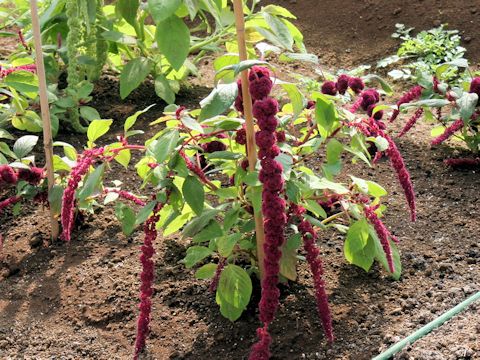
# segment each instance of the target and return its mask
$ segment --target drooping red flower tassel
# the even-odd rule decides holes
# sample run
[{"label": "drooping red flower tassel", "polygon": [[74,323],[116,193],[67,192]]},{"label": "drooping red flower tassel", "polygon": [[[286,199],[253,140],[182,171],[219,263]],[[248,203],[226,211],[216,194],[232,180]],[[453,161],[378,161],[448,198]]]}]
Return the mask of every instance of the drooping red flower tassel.
[{"label": "drooping red flower tassel", "polygon": [[159,216],[158,214],[163,206],[163,204],[157,204],[152,214],[147,220],[144,225],[144,242],[141,248],[141,253],[140,260],[142,265],[140,295],[140,302],[139,306],[140,312],[137,322],[137,331],[135,343],[135,347],[134,360],[137,360],[141,352],[145,346],[147,335],[148,337],[151,309],[151,297],[153,293],[154,267],[154,262],[152,258],[155,252],[153,244],[157,236],[156,224],[159,220]]},{"label": "drooping red flower tassel", "polygon": [[375,230],[382,245],[386,257],[390,272],[393,273],[395,272],[395,267],[393,261],[393,257],[390,245],[389,240],[390,233],[381,220],[380,220],[375,212],[375,207],[365,206],[364,211],[365,215],[368,220],[373,226]]},{"label": "drooping red flower tassel", "polygon": [[[257,95],[253,108],[260,130],[255,135],[256,142],[259,148],[258,157],[262,166],[258,178],[263,185],[262,198],[262,210],[264,221],[265,242],[264,247],[265,256],[264,263],[264,272],[262,282],[262,295],[259,305],[260,319],[263,323],[263,327],[257,330],[259,341],[252,347],[249,360],[267,360],[271,354],[269,348],[271,340],[268,330],[269,324],[273,321],[279,302],[278,275],[280,267],[281,252],[280,248],[285,241],[284,230],[287,218],[285,212],[286,203],[280,196],[284,183],[282,173],[284,168],[275,158],[280,151],[276,143],[276,129],[278,122],[275,115],[278,110],[278,105],[274,99],[265,98],[269,94],[264,92],[264,84],[269,84],[266,80],[259,83],[260,89],[255,88],[256,81],[251,81],[250,90]],[[265,74],[265,70],[255,69],[254,74]],[[260,93],[264,97],[258,97]]]},{"label": "drooping red flower tassel", "polygon": [[402,104],[409,103],[420,98],[423,88],[419,85],[417,85],[413,87],[398,100],[396,106],[397,104],[397,109],[394,110],[391,117],[389,121],[392,122],[397,118],[400,113],[400,107]]},{"label": "drooping red flower tassel", "polygon": [[413,116],[410,118],[404,127],[401,131],[398,136],[401,137],[407,133],[416,123],[421,117],[423,115],[424,111],[424,109],[422,108],[418,108],[420,109],[417,109]]},{"label": "drooping red flower tassel", "polygon": [[119,195],[119,197],[125,199],[125,200],[129,200],[136,204],[140,206],[145,206],[146,204],[145,202],[133,194],[129,192],[123,190],[113,189],[106,188],[105,190],[104,188],[104,193],[115,193]]},{"label": "drooping red flower tassel", "polygon": [[0,214],[2,214],[3,210],[8,207],[11,206],[15,205],[17,203],[21,200],[21,197],[19,196],[13,196],[11,197],[6,199],[2,201],[0,201]]},{"label": "drooping red flower tassel", "polygon": [[221,259],[218,264],[216,269],[215,274],[210,284],[209,289],[210,292],[213,293],[217,290],[217,288],[221,274],[225,266],[227,258],[221,258]]},{"label": "drooping red flower tassel", "polygon": [[45,176],[45,172],[43,168],[34,167],[30,167],[29,169],[20,168],[18,171],[18,176],[20,180],[23,180],[27,182],[32,185],[38,185]]},{"label": "drooping red flower tassel", "polygon": [[328,342],[331,343],[334,341],[332,319],[328,302],[328,298],[325,287],[325,283],[322,276],[323,274],[323,268],[320,256],[320,251],[316,245],[317,235],[309,221],[303,220],[300,224],[298,228],[302,236],[304,244],[304,248],[307,254],[306,258],[312,272],[317,305],[317,310],[323,326]]},{"label": "drooping red flower tassel", "polygon": [[443,134],[435,138],[431,141],[431,145],[434,146],[438,145],[442,143],[449,138],[457,131],[463,128],[464,124],[463,120],[459,119],[454,122],[450,126],[446,128]]},{"label": "drooping red flower tassel", "polygon": [[78,157],[77,164],[72,169],[68,181],[67,186],[63,194],[62,201],[61,217],[62,231],[62,238],[66,241],[70,241],[74,220],[75,193],[82,178],[88,171],[90,167],[94,162],[97,157],[103,154],[104,150],[102,147],[97,149],[90,149],[83,151],[85,152]]},{"label": "drooping red flower tassel", "polygon": [[395,143],[389,135],[383,133],[382,136],[387,139],[389,146],[385,151],[390,160],[392,166],[396,172],[399,182],[404,192],[408,205],[410,209],[411,217],[412,222],[416,221],[416,206],[415,195],[412,182],[410,176],[403,159]]},{"label": "drooping red flower tassel", "polygon": [[452,158],[450,159],[446,159],[444,160],[444,164],[451,167],[458,168],[466,168],[471,167],[480,166],[480,158],[474,158],[476,159],[468,158]]},{"label": "drooping red flower tassel", "polygon": [[18,178],[17,174],[13,168],[8,165],[0,165],[0,185],[2,182],[11,185],[17,184]]}]

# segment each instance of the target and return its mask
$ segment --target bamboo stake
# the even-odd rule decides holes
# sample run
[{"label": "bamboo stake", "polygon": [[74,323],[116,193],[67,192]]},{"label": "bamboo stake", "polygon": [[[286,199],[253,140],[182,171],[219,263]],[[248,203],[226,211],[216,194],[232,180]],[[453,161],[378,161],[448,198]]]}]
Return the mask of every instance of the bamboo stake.
[{"label": "bamboo stake", "polygon": [[[244,114],[246,122],[247,153],[250,171],[254,171],[256,165],[257,159],[255,141],[255,134],[252,107],[252,100],[249,90],[248,69],[241,72],[242,90]],[[247,55],[245,35],[245,26],[243,10],[243,4],[242,0],[232,0],[233,2],[236,26],[239,56],[239,60],[242,61],[247,60]],[[254,213],[256,233],[257,251],[257,256],[260,274],[260,278],[263,279],[264,269],[264,234],[263,219],[261,211]]]},{"label": "bamboo stake", "polygon": [[[53,158],[53,146],[51,126],[47,91],[45,71],[43,57],[40,27],[39,24],[37,0],[31,0],[30,3],[32,22],[32,28],[34,40],[36,68],[39,82],[39,94],[41,109],[41,113],[43,124],[44,149],[46,162],[49,193],[54,183]],[[51,233],[52,240],[57,240],[59,233],[59,225],[51,206],[50,209]]]}]

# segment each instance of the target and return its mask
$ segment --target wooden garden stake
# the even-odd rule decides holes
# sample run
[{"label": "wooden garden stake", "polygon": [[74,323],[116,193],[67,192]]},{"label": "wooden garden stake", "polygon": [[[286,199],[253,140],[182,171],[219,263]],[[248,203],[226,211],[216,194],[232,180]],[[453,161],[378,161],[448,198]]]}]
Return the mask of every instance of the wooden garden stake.
[{"label": "wooden garden stake", "polygon": [[[31,0],[30,3],[32,23],[32,28],[34,40],[36,68],[39,82],[39,94],[41,109],[41,113],[43,125],[44,149],[47,169],[48,189],[50,191],[54,183],[53,158],[53,147],[51,125],[47,91],[45,71],[43,59],[43,55],[41,37],[38,14],[37,0]],[[50,209],[51,233],[52,239],[57,239],[59,234],[59,225],[51,206]]]},{"label": "wooden garden stake", "polygon": [[[242,89],[244,116],[245,116],[246,126],[247,153],[250,171],[254,171],[257,160],[255,141],[255,134],[252,107],[252,101],[249,89],[248,69],[241,72]],[[233,2],[236,26],[239,56],[239,60],[243,61],[247,60],[247,54],[245,36],[245,26],[243,10],[243,0],[232,0]],[[256,231],[257,253],[258,262],[260,274],[260,278],[263,279],[264,269],[264,234],[263,219],[261,211],[254,213]]]}]

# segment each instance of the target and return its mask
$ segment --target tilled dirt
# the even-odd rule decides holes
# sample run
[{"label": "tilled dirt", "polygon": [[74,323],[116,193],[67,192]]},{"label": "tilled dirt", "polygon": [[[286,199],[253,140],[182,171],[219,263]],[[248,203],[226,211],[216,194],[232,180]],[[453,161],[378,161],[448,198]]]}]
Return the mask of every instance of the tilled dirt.
[{"label": "tilled dirt", "polygon": [[[271,328],[273,359],[369,359],[479,290],[480,260],[479,234],[480,230],[480,168],[471,170],[449,170],[441,163],[444,158],[458,155],[459,151],[445,146],[430,150],[428,139],[429,127],[421,124],[398,143],[412,176],[417,196],[418,222],[410,223],[402,192],[387,161],[383,161],[371,170],[358,165],[347,166],[350,173],[377,181],[389,190],[387,225],[398,237],[404,273],[399,281],[393,281],[377,266],[368,273],[347,264],[343,256],[343,236],[335,233],[323,233],[320,242],[336,338],[335,345],[328,347],[317,317],[312,282],[305,263],[299,266],[299,282],[282,287],[281,307]],[[136,323],[140,265],[138,259],[142,235],[141,228],[128,238],[124,236],[111,208],[89,217],[76,229],[71,243],[49,243],[47,212],[28,206],[20,216],[0,215],[0,234],[4,235],[5,244],[0,261],[0,359],[130,359],[132,354]],[[250,307],[236,323],[231,323],[220,315],[213,295],[208,292],[208,282],[198,280],[180,262],[189,244],[189,240],[173,236],[157,239],[155,294],[153,298],[152,328],[144,359],[246,359],[259,325],[256,304],[259,298],[258,283]],[[378,21],[357,19],[359,13],[366,16],[378,12],[393,24],[396,17],[389,15],[397,2],[402,9],[396,16],[401,17],[412,10],[398,1],[325,2],[317,5],[323,10],[312,11],[315,1],[299,0],[293,4],[277,0],[299,15],[299,23],[315,52],[344,67],[388,55],[395,45],[389,38],[391,29],[375,31],[375,38],[361,24]],[[477,303],[398,355],[396,359],[480,359],[480,304]],[[146,85],[133,93],[124,103],[119,100],[117,83],[105,77],[97,87],[93,104],[104,117],[117,120],[111,137],[121,133],[121,119],[157,101],[151,86]],[[453,26],[469,32],[469,8],[479,8],[475,1],[451,2],[425,0],[414,4],[442,10],[440,19],[455,13],[448,21]],[[198,82],[181,93],[179,103],[193,106],[210,91]],[[429,18],[437,12],[429,11],[420,16],[400,18],[398,22],[430,28]],[[164,105],[160,103],[137,123],[152,136],[156,129],[148,129],[148,122],[160,116]],[[350,37],[351,53],[344,52],[348,35],[338,30],[343,21],[357,26],[357,37]],[[129,188],[134,188],[133,175],[121,170],[115,173]],[[326,25],[337,33],[337,38],[313,36]],[[63,135],[59,138],[81,147],[84,141],[83,137]],[[478,58],[477,50],[473,34],[469,54]],[[319,159],[313,159],[308,166],[319,169]]]}]

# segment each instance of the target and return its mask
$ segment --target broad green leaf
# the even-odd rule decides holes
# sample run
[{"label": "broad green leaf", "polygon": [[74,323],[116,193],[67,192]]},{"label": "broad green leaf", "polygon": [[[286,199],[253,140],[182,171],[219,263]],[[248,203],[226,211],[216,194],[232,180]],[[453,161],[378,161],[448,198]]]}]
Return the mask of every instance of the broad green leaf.
[{"label": "broad green leaf", "polygon": [[87,131],[87,137],[90,143],[94,142],[99,138],[104,135],[109,131],[110,127],[113,122],[113,120],[95,120],[90,123],[90,124]]},{"label": "broad green leaf", "polygon": [[117,10],[120,14],[128,23],[134,27],[136,27],[137,23],[136,19],[138,8],[139,10],[139,0],[118,0],[116,4],[116,8]]},{"label": "broad green leaf", "polygon": [[182,187],[182,192],[187,203],[197,215],[201,215],[204,207],[205,195],[203,186],[197,178],[192,176],[188,176],[185,180]]},{"label": "broad green leaf", "polygon": [[157,202],[156,201],[152,201],[147,204],[141,209],[136,217],[135,222],[136,225],[139,225],[145,222],[148,218],[152,212]]},{"label": "broad green leaf", "polygon": [[190,268],[207,257],[213,253],[213,251],[206,247],[202,246],[193,246],[189,248],[188,247],[185,258],[180,262],[184,263],[187,268]]},{"label": "broad green leaf", "polygon": [[59,215],[61,211],[62,198],[64,190],[62,186],[58,185],[54,185],[49,191],[48,195],[48,199],[50,206],[51,209],[55,215]]},{"label": "broad green leaf", "polygon": [[120,95],[123,100],[135,89],[143,82],[150,72],[152,68],[153,64],[148,58],[139,57],[129,61],[124,67],[120,76]]},{"label": "broad green leaf", "polygon": [[127,237],[134,231],[135,227],[135,214],[133,210],[125,204],[118,202],[115,207],[115,214],[117,218],[121,223],[123,232]]},{"label": "broad green leaf", "polygon": [[317,201],[313,200],[306,200],[304,204],[304,207],[308,210],[310,211],[318,217],[324,218],[324,220],[327,216],[326,212],[325,211],[322,206],[319,205]]},{"label": "broad green leaf", "polygon": [[230,256],[233,250],[233,249],[240,239],[241,239],[242,235],[241,233],[234,233],[222,237],[217,240],[217,248],[219,253],[222,257],[226,257]]},{"label": "broad green leaf", "polygon": [[340,156],[343,150],[343,146],[339,141],[334,138],[332,138],[327,144],[326,155],[327,153],[327,160],[328,164],[334,164],[338,162],[340,158]]},{"label": "broad green leaf", "polygon": [[221,210],[215,209],[206,209],[201,215],[195,218],[184,227],[182,233],[184,237],[193,237],[207,226],[210,222]]},{"label": "broad green leaf", "polygon": [[216,301],[217,303],[220,307],[220,313],[226,318],[233,322],[237,320],[241,315],[243,313],[243,309],[238,308],[234,306],[229,303],[223,298],[221,293],[220,293],[217,288],[216,297]]},{"label": "broad green leaf", "polygon": [[293,37],[289,29],[285,23],[279,18],[266,12],[263,13],[264,18],[272,31],[276,36],[277,40],[281,43],[282,46],[288,50],[292,51],[293,41]]},{"label": "broad green leaf", "polygon": [[3,80],[4,84],[13,88],[23,93],[29,97],[33,99],[37,96],[38,88],[38,79],[36,75],[30,72],[23,70],[15,71],[7,75]]},{"label": "broad green leaf", "polygon": [[293,107],[294,115],[295,118],[301,113],[304,108],[304,97],[295,84],[286,83],[282,83],[281,85],[287,93]]},{"label": "broad green leaf", "polygon": [[121,44],[128,45],[135,45],[137,44],[137,40],[133,37],[123,33],[116,31],[106,31],[101,34],[102,36],[105,40]]},{"label": "broad green leaf", "polygon": [[130,150],[126,149],[127,150],[122,150],[117,153],[115,157],[115,161],[116,161],[124,167],[127,168],[130,162],[131,158],[131,154]]},{"label": "broad green leaf", "polygon": [[144,109],[136,112],[132,115],[128,117],[125,121],[124,126],[124,132],[126,133],[135,123],[139,115],[140,115],[146,112],[156,104],[153,104]]},{"label": "broad green leaf", "polygon": [[460,108],[460,115],[462,119],[464,122],[468,122],[473,114],[477,105],[478,99],[478,95],[475,93],[463,93],[463,95],[457,100],[457,104]]},{"label": "broad green leaf", "polygon": [[289,249],[284,245],[282,249],[282,255],[280,261],[280,274],[289,280],[296,281],[297,275],[296,267],[297,265],[297,253],[296,249]]},{"label": "broad green leaf", "polygon": [[344,251],[345,257],[349,263],[356,265],[362,268],[366,271],[368,271],[373,263],[376,253],[373,241],[369,241],[369,226],[365,219],[363,219],[353,223],[350,227],[348,231],[344,246]]},{"label": "broad green leaf", "polygon": [[173,15],[182,3],[182,0],[148,0],[148,8],[150,12],[155,23],[158,24],[172,15]]},{"label": "broad green leaf", "polygon": [[102,119],[101,118],[101,117],[97,110],[92,107],[88,106],[82,106],[78,109],[80,110],[80,114],[82,117],[90,122],[94,120]]},{"label": "broad green leaf", "polygon": [[209,263],[210,264],[206,264],[201,267],[196,271],[195,276],[198,279],[203,279],[201,280],[209,279],[213,278],[216,272],[217,266],[217,264]]},{"label": "broad green leaf", "polygon": [[94,194],[95,191],[98,191],[102,181],[102,177],[104,173],[105,168],[105,164],[101,164],[100,166],[96,168],[93,172],[89,174],[85,182],[78,195],[79,200],[84,200],[88,197]]},{"label": "broad green leaf", "polygon": [[156,37],[157,45],[160,51],[166,58],[175,70],[179,70],[186,60],[189,53],[190,43],[190,32],[183,20],[174,15],[173,15],[157,24]]},{"label": "broad green leaf", "polygon": [[168,80],[163,74],[159,74],[155,79],[155,84],[154,82],[155,90],[156,94],[168,104],[173,104],[175,101],[175,93],[170,86],[170,84]]},{"label": "broad green leaf", "polygon": [[385,269],[390,275],[393,279],[398,280],[400,279],[402,269],[399,252],[394,242],[390,240],[390,246],[392,253],[393,262],[395,270],[395,273],[390,273],[388,263],[381,243],[373,227],[374,226],[369,225],[369,229],[370,239],[373,241],[375,249],[375,259],[382,264]]},{"label": "broad green leaf", "polygon": [[216,238],[220,237],[224,235],[224,232],[220,225],[219,225],[217,221],[211,221],[209,225],[207,226],[201,231],[193,237],[192,241],[195,242],[202,242],[209,241]]},{"label": "broad green leaf", "polygon": [[14,143],[13,148],[13,152],[16,156],[19,160],[20,159],[28,155],[33,149],[37,143],[38,141],[38,136],[30,135],[25,135],[20,138]]},{"label": "broad green leaf", "polygon": [[220,84],[204,99],[200,102],[201,108],[201,112],[199,116],[199,122],[204,120],[221,114],[227,110],[234,102],[238,92],[238,87],[236,83],[229,84]]},{"label": "broad green leaf", "polygon": [[148,148],[156,159],[158,163],[162,163],[164,161],[170,156],[171,156],[173,151],[177,145],[179,138],[179,134],[177,130],[175,130],[167,133],[158,139],[152,142],[148,147]]},{"label": "broad green leaf", "polygon": [[221,300],[220,304],[221,308],[224,302],[241,312],[232,316],[228,316],[221,312],[232,321],[236,320],[247,306],[250,301],[252,290],[252,285],[250,277],[244,269],[236,265],[230,264],[224,268],[221,274],[217,290],[217,293]]},{"label": "broad green leaf", "polygon": [[337,116],[335,108],[333,102],[327,99],[323,96],[319,96],[316,98],[315,113],[315,118],[319,128],[320,133],[323,137],[327,137],[333,128],[337,120]]}]

